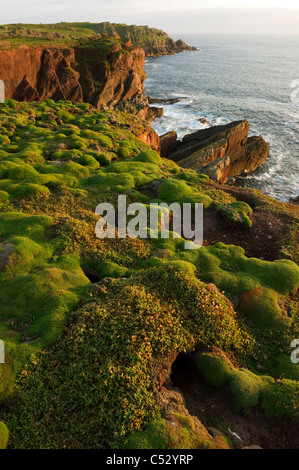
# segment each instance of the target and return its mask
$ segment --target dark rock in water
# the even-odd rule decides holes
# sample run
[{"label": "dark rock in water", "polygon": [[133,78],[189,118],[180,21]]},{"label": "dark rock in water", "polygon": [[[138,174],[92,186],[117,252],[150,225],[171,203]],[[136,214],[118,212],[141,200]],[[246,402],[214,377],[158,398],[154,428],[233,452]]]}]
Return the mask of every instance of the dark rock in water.
[{"label": "dark rock in water", "polygon": [[210,121],[209,121],[206,119],[202,117],[203,118],[199,118],[199,121],[203,124],[210,125]]},{"label": "dark rock in water", "polygon": [[161,154],[162,157],[167,157],[176,147],[178,142],[177,137],[177,132],[175,131],[170,131],[160,136]]},{"label": "dark rock in water", "polygon": [[148,102],[151,104],[164,104],[168,105],[175,104],[183,100],[183,99],[187,99],[186,97],[182,97],[165,99],[160,99],[156,98],[148,97]]},{"label": "dark rock in water", "polygon": [[243,121],[238,121],[222,126],[214,126],[185,136],[182,141],[178,143],[175,151],[170,154],[169,158],[176,162],[180,167],[192,169],[198,172],[207,174],[215,181],[223,183],[230,177],[235,176],[241,173],[253,171],[264,162],[269,154],[269,145],[261,136],[257,136],[248,138],[249,126],[249,122],[245,120]]}]

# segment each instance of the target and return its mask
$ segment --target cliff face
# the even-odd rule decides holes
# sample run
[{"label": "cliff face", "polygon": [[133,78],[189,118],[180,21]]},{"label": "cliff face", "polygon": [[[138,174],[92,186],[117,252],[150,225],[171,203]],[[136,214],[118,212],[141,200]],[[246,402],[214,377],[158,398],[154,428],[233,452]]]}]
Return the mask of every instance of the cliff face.
[{"label": "cliff face", "polygon": [[223,183],[230,177],[235,176],[243,172],[249,172],[254,170],[264,162],[269,154],[269,145],[261,136],[248,138],[249,124],[246,120],[231,123],[224,126],[216,126],[203,130],[198,131],[184,137],[182,142],[177,142],[174,151],[167,156],[182,167],[195,170],[199,173],[207,174],[212,180]]},{"label": "cliff face", "polygon": [[56,100],[62,99],[78,102],[87,102],[97,107],[120,108],[137,114],[141,117],[145,117],[148,106],[144,88],[144,83],[146,76],[143,70],[145,55],[142,47],[133,47],[117,43],[105,51],[86,44],[82,47],[72,48],[51,48],[22,46],[16,49],[0,50],[0,78],[4,81],[6,90],[6,98],[13,98],[20,101],[40,101],[50,98]]}]

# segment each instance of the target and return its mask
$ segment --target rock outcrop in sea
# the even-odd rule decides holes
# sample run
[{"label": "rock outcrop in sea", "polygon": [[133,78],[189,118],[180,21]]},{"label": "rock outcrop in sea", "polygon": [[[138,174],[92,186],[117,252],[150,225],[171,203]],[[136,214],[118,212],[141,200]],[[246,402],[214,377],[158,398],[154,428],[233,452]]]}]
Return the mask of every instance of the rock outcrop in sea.
[{"label": "rock outcrop in sea", "polygon": [[[180,141],[173,142],[173,134],[167,134],[162,137],[164,155],[177,163],[181,167],[195,170],[199,173],[207,174],[214,181],[221,183],[226,182],[228,178],[238,175],[244,172],[250,172],[254,170],[264,163],[269,154],[269,144],[260,136],[247,137],[250,125],[248,121],[244,120],[242,121],[236,121],[226,125],[211,127],[207,129],[197,131],[191,134],[187,135]],[[172,151],[167,150],[171,142]]]}]

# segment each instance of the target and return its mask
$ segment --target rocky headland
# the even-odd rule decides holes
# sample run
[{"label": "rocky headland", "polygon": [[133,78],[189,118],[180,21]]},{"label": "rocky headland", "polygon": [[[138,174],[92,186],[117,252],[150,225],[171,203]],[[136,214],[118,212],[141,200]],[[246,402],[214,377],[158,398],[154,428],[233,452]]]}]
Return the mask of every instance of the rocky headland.
[{"label": "rocky headland", "polygon": [[99,33],[108,33],[109,35],[116,34],[120,36],[124,40],[130,39],[133,44],[142,46],[147,57],[155,57],[165,55],[171,55],[186,51],[196,51],[198,48],[187,45],[182,39],[175,41],[165,32],[148,26],[142,26],[118,24],[106,22],[98,24]]}]

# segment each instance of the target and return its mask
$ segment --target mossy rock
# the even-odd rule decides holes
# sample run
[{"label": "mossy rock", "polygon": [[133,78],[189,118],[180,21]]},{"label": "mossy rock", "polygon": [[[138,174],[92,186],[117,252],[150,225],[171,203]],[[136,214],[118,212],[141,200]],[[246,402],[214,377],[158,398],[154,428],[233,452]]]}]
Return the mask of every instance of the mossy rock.
[{"label": "mossy rock", "polygon": [[276,378],[278,379],[283,378],[299,382],[299,365],[291,362],[291,359],[289,354],[279,354],[275,359],[273,368],[271,368],[271,375]]},{"label": "mossy rock", "polygon": [[256,325],[273,329],[283,329],[290,325],[291,320],[288,318],[283,316],[281,309],[278,304],[278,297],[276,292],[270,289],[259,287],[257,288],[243,292],[240,297],[240,302],[238,308],[238,310],[249,318]]},{"label": "mossy rock", "polygon": [[196,360],[196,366],[201,373],[205,380],[211,385],[217,387],[221,387],[226,384],[229,380],[231,376],[232,369],[230,364],[224,357],[220,357],[207,353],[202,353]]},{"label": "mossy rock", "polygon": [[237,411],[249,408],[255,406],[259,403],[260,394],[267,384],[274,384],[274,379],[270,377],[264,376],[259,376],[246,369],[241,369],[237,370],[234,370],[231,374],[229,382],[229,386],[231,391],[234,396],[235,406]]},{"label": "mossy rock", "polygon": [[252,222],[249,216],[253,213],[252,208],[246,203],[242,201],[236,201],[228,204],[215,204],[215,209],[226,217],[230,221],[234,223],[242,224],[246,227],[252,227]]},{"label": "mossy rock", "polygon": [[267,417],[278,417],[286,416],[290,418],[298,420],[299,418],[299,382],[285,379],[281,379],[274,384],[269,385],[262,390],[261,395],[261,406]]},{"label": "mossy rock", "polygon": [[80,157],[77,163],[81,165],[86,166],[93,168],[99,168],[100,164],[99,163],[93,156],[89,155],[84,155]]},{"label": "mossy rock", "polygon": [[14,197],[19,198],[23,198],[29,196],[47,195],[50,193],[49,189],[45,186],[39,184],[29,183],[22,183],[18,184],[12,184],[8,186],[7,191]]},{"label": "mossy rock", "polygon": [[126,442],[124,448],[127,449],[211,449],[216,448],[221,449],[228,449],[229,445],[226,439],[217,437],[213,438],[198,420],[194,421],[192,417],[175,412],[171,412],[167,419],[160,419],[152,422],[147,425],[144,431],[140,431],[130,436]]},{"label": "mossy rock", "polygon": [[157,165],[161,163],[161,158],[157,153],[157,152],[148,150],[150,151],[144,151],[140,153],[135,157],[133,159],[140,162],[156,164]]},{"label": "mossy rock", "polygon": [[118,264],[111,262],[102,262],[98,264],[97,269],[99,273],[101,279],[102,279],[106,277],[116,278],[123,277],[127,274],[128,270],[126,267],[119,266]]},{"label": "mossy rock", "polygon": [[0,449],[6,449],[8,442],[9,436],[9,432],[7,426],[2,422],[0,422]]}]

